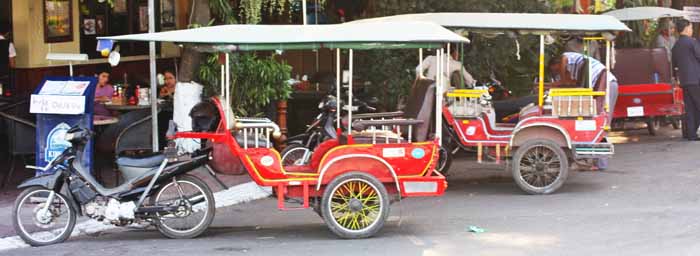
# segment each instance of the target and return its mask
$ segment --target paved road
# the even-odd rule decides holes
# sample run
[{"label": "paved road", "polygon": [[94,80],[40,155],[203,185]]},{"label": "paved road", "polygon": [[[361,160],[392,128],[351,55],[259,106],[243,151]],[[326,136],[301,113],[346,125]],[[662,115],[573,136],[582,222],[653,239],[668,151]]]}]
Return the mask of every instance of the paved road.
[{"label": "paved road", "polygon": [[[341,240],[334,237],[312,211],[279,212],[275,210],[275,200],[267,199],[219,210],[213,227],[204,237],[191,240],[171,240],[161,237],[156,231],[116,230],[98,235],[73,238],[63,244],[41,248],[29,248],[0,252],[4,255],[139,255],[147,254],[170,255],[645,255],[700,255],[700,188],[700,162],[696,156],[700,150],[700,142],[681,142],[676,131],[654,138],[644,135],[643,130],[620,135],[614,140],[627,143],[616,145],[617,155],[611,162],[611,170],[603,172],[574,172],[561,190],[552,196],[525,196],[510,179],[496,168],[481,170],[479,174],[497,177],[476,182],[466,169],[474,166],[462,161],[453,166],[449,189],[445,197],[410,199],[393,206],[390,222],[375,238],[363,240]],[[471,224],[487,229],[485,233],[476,234],[466,231]]]}]

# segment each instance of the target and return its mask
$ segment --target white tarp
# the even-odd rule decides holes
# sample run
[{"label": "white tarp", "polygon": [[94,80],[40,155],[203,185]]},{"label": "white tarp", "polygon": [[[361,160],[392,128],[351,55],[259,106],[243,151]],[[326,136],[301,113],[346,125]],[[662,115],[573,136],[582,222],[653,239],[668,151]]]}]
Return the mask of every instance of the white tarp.
[{"label": "white tarp", "polygon": [[683,11],[669,8],[659,7],[652,7],[649,6],[645,7],[637,7],[614,10],[603,14],[614,17],[622,21],[646,20],[651,19],[655,19],[667,17],[683,17],[686,13]]},{"label": "white tarp", "polygon": [[102,37],[97,39],[109,39],[119,41],[150,41],[207,44],[288,44],[319,43],[427,43],[450,42],[468,42],[468,40],[436,24],[427,22],[383,22],[379,23],[316,25],[223,25],[163,32],[125,35],[120,36]]},{"label": "white tarp", "polygon": [[432,22],[445,27],[456,28],[463,28],[468,30],[477,31],[481,30],[490,31],[514,30],[522,32],[562,31],[571,32],[594,32],[617,31],[631,31],[626,25],[611,16],[597,15],[569,14],[513,13],[422,13],[418,14],[407,14],[375,18],[353,21],[353,24],[385,22],[411,22],[415,21]]}]

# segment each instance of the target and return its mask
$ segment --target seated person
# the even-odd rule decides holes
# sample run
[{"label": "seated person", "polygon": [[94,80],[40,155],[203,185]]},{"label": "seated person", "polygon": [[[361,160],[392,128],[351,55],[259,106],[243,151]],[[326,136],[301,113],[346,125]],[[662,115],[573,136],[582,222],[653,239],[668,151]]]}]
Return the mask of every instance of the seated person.
[{"label": "seated person", "polygon": [[95,103],[94,112],[95,115],[101,115],[110,116],[111,112],[104,107],[104,103],[111,101],[113,96],[114,90],[113,86],[109,83],[110,75],[108,72],[104,71],[99,73],[97,86],[95,90],[94,99]]},{"label": "seated person", "polygon": [[162,87],[160,88],[159,93],[159,98],[172,98],[174,94],[176,87],[177,81],[175,76],[173,72],[168,70],[163,73],[164,79],[164,83]]},{"label": "seated person", "polygon": [[[451,58],[448,58],[444,64],[446,69],[449,61],[449,70],[445,70],[442,75],[445,81],[450,81],[450,75],[454,73],[454,72],[458,72],[462,74],[463,81],[467,88],[472,88],[476,82],[472,76],[467,72],[462,63],[463,62],[458,61],[459,53],[456,49],[456,46],[452,45],[450,46],[451,52],[450,51]],[[437,57],[433,55],[425,58],[422,62],[422,69],[420,64],[416,68],[416,74],[417,78],[423,78],[423,77],[434,80],[436,79],[437,71]],[[450,90],[450,89],[454,89],[450,84],[443,89],[443,93]],[[427,75],[425,72],[427,69]]]}]

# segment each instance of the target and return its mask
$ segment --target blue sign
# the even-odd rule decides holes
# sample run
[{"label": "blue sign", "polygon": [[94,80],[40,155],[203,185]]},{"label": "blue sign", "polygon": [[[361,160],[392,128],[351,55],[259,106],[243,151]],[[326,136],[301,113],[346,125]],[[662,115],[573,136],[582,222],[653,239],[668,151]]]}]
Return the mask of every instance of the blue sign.
[{"label": "blue sign", "polygon": [[[84,111],[79,111],[83,114],[48,114],[44,112],[37,113],[36,140],[36,166],[43,167],[62,153],[67,148],[72,145],[64,139],[65,133],[73,126],[78,125],[92,130],[93,122],[94,93],[97,81],[94,77],[46,77],[32,95],[44,95],[52,88],[49,88],[42,93],[42,88],[46,85],[53,86],[57,85],[61,81],[79,81],[90,82],[85,90],[77,90],[80,96],[84,96]],[[92,151],[93,145],[92,140],[88,142],[83,159],[83,166],[92,169]],[[58,98],[65,96],[71,99],[75,99],[77,91],[67,87],[59,91],[66,94],[52,92],[49,96]],[[37,170],[36,175],[50,174],[54,170],[48,170],[44,172]]]},{"label": "blue sign", "polygon": [[425,150],[421,148],[414,148],[411,152],[411,156],[416,159],[423,159],[421,158],[425,157]]}]

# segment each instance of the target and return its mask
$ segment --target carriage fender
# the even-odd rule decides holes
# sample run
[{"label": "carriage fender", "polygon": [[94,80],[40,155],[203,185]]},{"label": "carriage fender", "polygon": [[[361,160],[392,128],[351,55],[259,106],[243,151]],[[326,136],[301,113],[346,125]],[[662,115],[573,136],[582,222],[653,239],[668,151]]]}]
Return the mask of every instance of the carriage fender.
[{"label": "carriage fender", "polygon": [[[318,181],[316,187],[316,191],[320,190],[323,180],[330,168],[335,164],[343,160],[352,159],[364,159],[377,162],[384,166],[391,175],[392,179],[394,182],[399,193],[401,192],[400,189],[398,178],[392,166],[385,160],[377,156],[368,154],[348,154],[346,155],[342,155],[332,159],[327,163],[323,165],[319,174]],[[366,171],[361,169],[362,167],[358,167],[354,170],[361,171]]]},{"label": "carriage fender", "polygon": [[521,146],[527,141],[533,139],[547,139],[552,141],[563,147],[571,149],[571,140],[567,132],[561,127],[553,124],[543,123],[533,123],[520,127],[514,131],[509,144],[511,148]]}]

